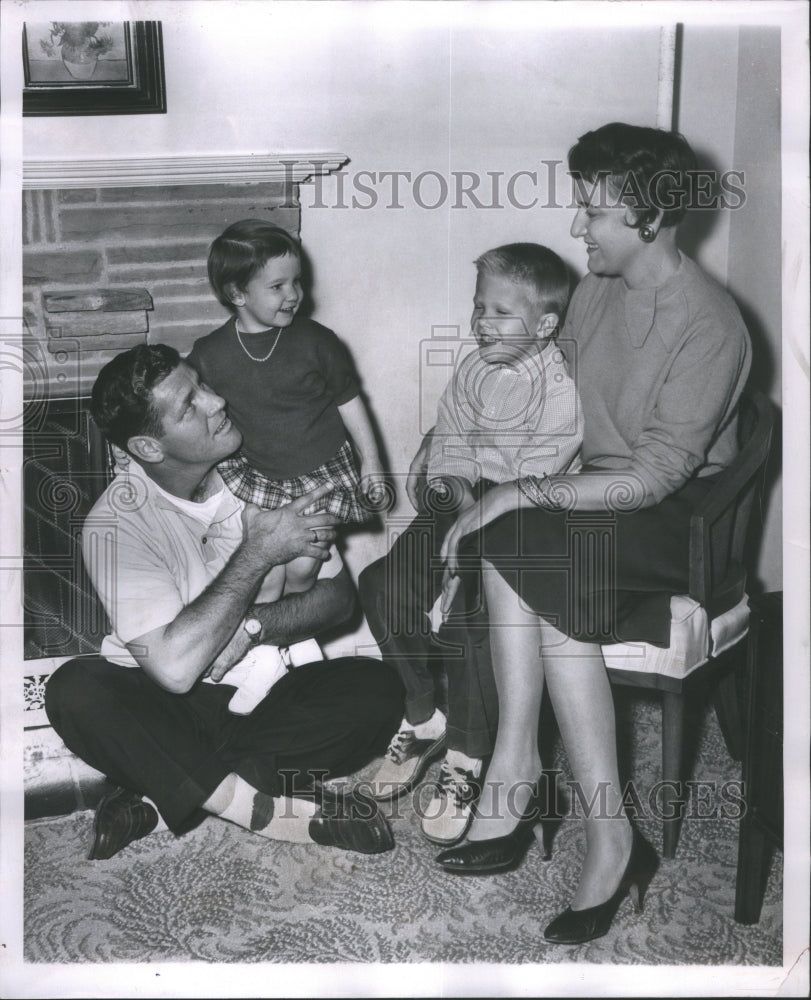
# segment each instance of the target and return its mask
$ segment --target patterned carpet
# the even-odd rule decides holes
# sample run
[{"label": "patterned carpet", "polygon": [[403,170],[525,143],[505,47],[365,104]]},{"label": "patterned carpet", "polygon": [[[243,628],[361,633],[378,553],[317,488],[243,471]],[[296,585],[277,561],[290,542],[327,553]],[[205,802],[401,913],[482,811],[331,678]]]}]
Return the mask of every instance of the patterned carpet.
[{"label": "patterned carpet", "polygon": [[[729,758],[713,714],[695,717],[695,778],[716,783],[716,791],[702,792],[700,812],[713,818],[685,818],[676,860],[662,863],[646,896],[644,915],[637,915],[626,898],[607,937],[578,947],[555,947],[543,942],[542,931],[548,920],[567,905],[583,854],[582,827],[577,819],[565,819],[556,831],[552,860],[544,863],[539,845],[534,844],[518,871],[485,878],[460,878],[443,873],[433,862],[437,849],[422,838],[412,801],[403,801],[392,824],[397,843],[392,853],[370,857],[315,846],[272,843],[212,817],[179,839],[166,831],[137,842],[106,863],[83,861],[91,839],[91,812],[26,824],[25,960],[44,963],[197,961],[224,963],[413,963],[417,962],[697,964],[779,965],[782,960],[782,858],[778,851],[772,863],[760,923],[742,927],[733,920],[738,821],[733,814],[735,785],[724,799],[720,785],[740,780],[740,767]],[[623,747],[623,759],[644,803],[659,774],[659,711],[656,702],[638,698],[619,706],[623,732],[634,735]],[[646,814],[638,824],[655,845],[660,845],[660,823]],[[559,765],[566,768],[559,745],[553,749]]]}]

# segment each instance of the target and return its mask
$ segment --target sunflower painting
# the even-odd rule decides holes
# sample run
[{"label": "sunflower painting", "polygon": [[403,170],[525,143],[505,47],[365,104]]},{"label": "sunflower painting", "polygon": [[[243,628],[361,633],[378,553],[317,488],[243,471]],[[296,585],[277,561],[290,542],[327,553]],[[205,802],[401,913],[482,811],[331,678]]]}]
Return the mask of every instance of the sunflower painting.
[{"label": "sunflower painting", "polygon": [[152,113],[165,111],[161,22],[52,21],[23,24],[23,57],[25,84],[23,98],[23,115],[66,115]]},{"label": "sunflower painting", "polygon": [[27,75],[26,84],[30,87],[45,85],[85,86],[92,82],[101,85],[116,83],[129,84],[131,77],[131,58],[128,25],[124,22],[52,22],[41,24],[26,24],[24,53],[26,58]]}]

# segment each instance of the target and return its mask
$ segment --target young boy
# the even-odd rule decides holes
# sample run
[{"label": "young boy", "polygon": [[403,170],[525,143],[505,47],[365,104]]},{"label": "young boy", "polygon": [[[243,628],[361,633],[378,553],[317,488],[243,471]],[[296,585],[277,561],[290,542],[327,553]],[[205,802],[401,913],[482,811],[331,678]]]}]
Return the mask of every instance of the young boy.
[{"label": "young boy", "polygon": [[565,265],[553,251],[534,243],[516,243],[490,250],[476,260],[477,276],[471,327],[478,348],[462,359],[441,398],[429,451],[425,505],[411,525],[400,534],[387,555],[363,570],[358,584],[366,616],[384,659],[397,669],[406,688],[406,715],[372,781],[376,799],[386,801],[415,786],[431,761],[446,751],[433,801],[423,805],[422,832],[433,842],[448,844],[465,836],[478,790],[483,758],[490,753],[497,698],[489,665],[485,677],[476,665],[455,657],[445,657],[448,685],[448,717],[437,707],[433,674],[429,668],[432,651],[429,615],[442,587],[441,544],[460,513],[470,507],[489,487],[530,476],[577,471],[583,426],[579,398],[555,337],[568,305],[569,283]]}]

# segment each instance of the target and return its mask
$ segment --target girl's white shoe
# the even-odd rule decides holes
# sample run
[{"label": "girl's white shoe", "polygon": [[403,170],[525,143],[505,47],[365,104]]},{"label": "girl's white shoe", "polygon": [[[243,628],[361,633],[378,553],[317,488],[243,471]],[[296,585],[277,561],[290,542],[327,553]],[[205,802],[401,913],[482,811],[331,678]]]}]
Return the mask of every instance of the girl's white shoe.
[{"label": "girl's white shoe", "polygon": [[229,703],[229,710],[234,714],[247,715],[263,700],[277,681],[287,673],[288,668],[278,647],[270,645],[259,645],[250,649],[243,659],[236,663],[222,679],[222,683],[234,686],[238,688]]},{"label": "girl's white shoe", "polygon": [[248,715],[265,698],[275,684],[291,669],[325,659],[316,639],[307,639],[284,648],[266,644],[254,646],[224,677],[222,682],[237,687],[236,692],[229,703],[229,710],[235,714]]}]

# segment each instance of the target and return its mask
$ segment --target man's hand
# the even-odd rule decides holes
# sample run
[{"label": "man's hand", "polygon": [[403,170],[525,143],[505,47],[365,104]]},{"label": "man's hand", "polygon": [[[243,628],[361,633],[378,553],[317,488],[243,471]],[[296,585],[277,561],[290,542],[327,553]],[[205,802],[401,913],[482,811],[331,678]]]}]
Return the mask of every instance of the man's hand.
[{"label": "man's hand", "polygon": [[244,629],[240,626],[206,672],[203,675],[209,677],[214,681],[219,682],[237,662],[243,658],[251,647],[251,642]]},{"label": "man's hand", "polygon": [[[305,592],[286,595],[271,603],[254,605],[246,611],[245,616],[258,618],[263,623],[263,642],[279,646],[287,646],[342,624],[355,610],[355,589],[344,567],[337,576],[317,580],[312,588]],[[233,666],[245,656],[252,644],[241,625],[205,673],[216,681],[222,680]]]},{"label": "man's hand", "polygon": [[421,494],[424,489],[425,479],[427,472],[429,453],[433,432],[433,428],[424,438],[415,456],[410,465],[406,485],[406,492],[413,507],[418,512],[422,510],[422,499]]},{"label": "man's hand", "polygon": [[267,566],[286,564],[299,556],[306,556],[323,561],[328,558],[330,547],[336,536],[334,528],[336,516],[325,513],[304,514],[306,509],[327,495],[333,488],[329,485],[324,485],[276,510],[264,510],[252,504],[246,504],[242,516],[244,530],[243,547],[248,551],[257,553]]},{"label": "man's hand", "polygon": [[[303,514],[306,507],[322,499],[333,487],[326,485],[276,510],[265,511],[248,504],[243,512],[243,540],[216,579],[169,623],[135,639],[127,646],[144,671],[163,688],[174,693],[186,693],[200,677],[216,663],[221,677],[242,655],[239,625],[269,568],[282,565],[299,556],[308,556],[322,561],[327,560],[333,538],[335,517],[328,514]],[[311,617],[299,614],[300,624],[310,636]],[[300,605],[280,601],[293,618]],[[296,626],[292,623],[287,629],[288,635],[297,632]]]}]

